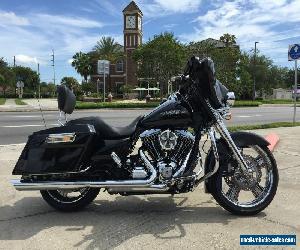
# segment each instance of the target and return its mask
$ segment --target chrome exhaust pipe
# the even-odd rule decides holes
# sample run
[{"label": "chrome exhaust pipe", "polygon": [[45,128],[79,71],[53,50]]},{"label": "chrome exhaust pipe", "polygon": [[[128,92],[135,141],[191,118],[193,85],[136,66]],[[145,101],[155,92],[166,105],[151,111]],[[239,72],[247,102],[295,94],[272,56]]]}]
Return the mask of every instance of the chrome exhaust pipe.
[{"label": "chrome exhaust pipe", "polygon": [[29,190],[27,191],[34,190],[47,190],[70,189],[74,189],[90,187],[91,188],[117,188],[118,190],[123,189],[129,188],[146,189],[151,187],[153,182],[157,176],[157,172],[142,150],[139,151],[140,156],[144,163],[151,173],[150,177],[145,180],[134,180],[116,181],[112,180],[106,181],[49,181],[27,182],[22,182],[19,180],[11,180],[11,184],[12,183],[16,190],[22,191]]},{"label": "chrome exhaust pipe", "polygon": [[169,186],[168,188],[167,185],[162,184],[160,185],[152,185],[148,187],[136,187],[128,186],[123,188],[115,187],[108,188],[108,192],[111,193],[118,193],[122,192],[130,194],[131,193],[139,192],[148,193],[163,193],[168,191],[169,190]]}]

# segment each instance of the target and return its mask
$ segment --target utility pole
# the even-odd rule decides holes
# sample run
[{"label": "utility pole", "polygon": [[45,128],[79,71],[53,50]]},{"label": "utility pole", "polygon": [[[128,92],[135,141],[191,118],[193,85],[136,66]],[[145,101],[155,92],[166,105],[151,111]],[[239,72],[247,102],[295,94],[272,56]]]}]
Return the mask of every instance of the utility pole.
[{"label": "utility pole", "polygon": [[56,83],[55,74],[55,60],[54,49],[52,49],[52,56],[51,54],[52,57],[51,62],[52,60],[53,73],[53,77],[54,85]]},{"label": "utility pole", "polygon": [[[14,55],[13,58],[13,65],[15,69],[16,63],[16,59]],[[15,86],[15,96],[17,96],[17,89]]]},{"label": "utility pole", "polygon": [[37,65],[38,69],[37,67],[38,73],[38,78],[39,76],[38,81],[38,87],[39,95],[38,93],[39,97],[40,100],[40,64],[38,63]]},{"label": "utility pole", "polygon": [[253,80],[253,101],[255,100],[256,90],[256,58],[257,48],[256,44],[260,42],[255,42],[254,57],[254,65]]}]

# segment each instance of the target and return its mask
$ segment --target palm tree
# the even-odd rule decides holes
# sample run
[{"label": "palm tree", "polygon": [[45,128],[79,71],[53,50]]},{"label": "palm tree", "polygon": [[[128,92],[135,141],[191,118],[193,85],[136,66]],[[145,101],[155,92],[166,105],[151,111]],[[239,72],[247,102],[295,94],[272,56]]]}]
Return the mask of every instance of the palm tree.
[{"label": "palm tree", "polygon": [[87,82],[87,78],[89,74],[90,75],[92,70],[91,59],[89,55],[81,52],[77,52],[73,57],[72,65],[80,75],[84,77],[85,82]]},{"label": "palm tree", "polygon": [[122,46],[116,42],[115,41],[112,37],[102,37],[97,43],[93,49],[92,53],[91,53],[93,58],[94,56],[94,59],[99,59],[108,60],[112,62],[116,62],[121,56],[122,58],[124,54]]}]

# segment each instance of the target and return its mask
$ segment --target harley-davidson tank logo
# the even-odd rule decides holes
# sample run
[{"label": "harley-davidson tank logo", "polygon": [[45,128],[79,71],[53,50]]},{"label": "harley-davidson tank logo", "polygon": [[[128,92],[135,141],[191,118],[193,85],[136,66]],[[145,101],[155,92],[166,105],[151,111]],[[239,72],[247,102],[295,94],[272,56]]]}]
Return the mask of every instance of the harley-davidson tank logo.
[{"label": "harley-davidson tank logo", "polygon": [[169,110],[171,111],[166,111],[161,113],[160,115],[163,116],[168,116],[181,115],[185,115],[189,114],[185,111],[179,110]]}]

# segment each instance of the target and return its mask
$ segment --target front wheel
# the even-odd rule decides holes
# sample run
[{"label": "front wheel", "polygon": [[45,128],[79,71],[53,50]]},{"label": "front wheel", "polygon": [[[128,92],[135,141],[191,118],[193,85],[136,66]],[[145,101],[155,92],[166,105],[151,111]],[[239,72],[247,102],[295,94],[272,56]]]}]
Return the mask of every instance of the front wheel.
[{"label": "front wheel", "polygon": [[254,146],[250,146],[246,148],[241,148],[241,152],[251,170],[246,174],[244,174],[237,162],[233,159],[226,164],[220,166],[219,171],[211,177],[208,183],[211,192],[216,201],[225,209],[233,214],[242,215],[254,215],[265,209],[271,202],[276,194],[279,178],[276,162],[272,154],[266,146],[260,146],[256,145]]},{"label": "front wheel", "polygon": [[42,190],[40,191],[43,198],[48,204],[58,210],[66,212],[78,211],[78,210],[82,209],[92,202],[95,199],[99,193],[100,189],[98,188],[80,188],[82,189],[70,190]]}]

